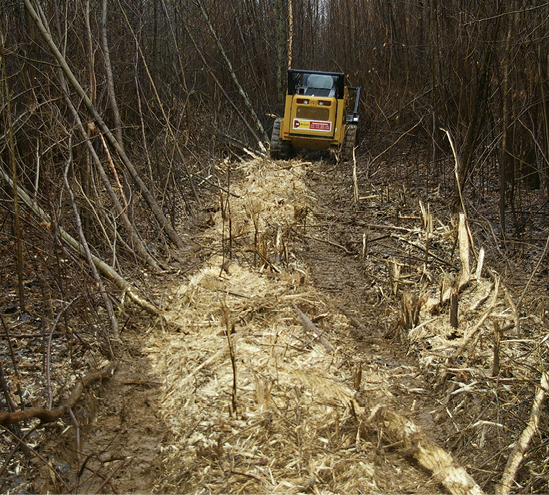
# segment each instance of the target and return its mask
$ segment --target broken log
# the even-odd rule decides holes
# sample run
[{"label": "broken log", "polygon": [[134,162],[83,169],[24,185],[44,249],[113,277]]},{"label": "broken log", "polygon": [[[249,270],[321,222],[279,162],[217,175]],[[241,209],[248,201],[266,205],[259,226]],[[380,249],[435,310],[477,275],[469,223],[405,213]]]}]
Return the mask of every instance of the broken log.
[{"label": "broken log", "polygon": [[381,407],[371,414],[371,421],[388,437],[391,444],[402,443],[407,451],[425,468],[432,472],[435,479],[443,485],[453,495],[482,495],[483,491],[470,475],[454,460],[452,456],[433,441],[411,420],[387,408]]},{"label": "broken log", "polygon": [[40,419],[42,423],[50,423],[58,420],[71,408],[75,405],[83,393],[84,389],[96,381],[106,378],[112,375],[116,368],[116,364],[113,363],[96,372],[87,375],[77,382],[69,397],[63,404],[52,410],[40,407],[33,407],[28,409],[11,412],[0,411],[0,425],[5,426],[15,424],[27,419],[35,418]]}]

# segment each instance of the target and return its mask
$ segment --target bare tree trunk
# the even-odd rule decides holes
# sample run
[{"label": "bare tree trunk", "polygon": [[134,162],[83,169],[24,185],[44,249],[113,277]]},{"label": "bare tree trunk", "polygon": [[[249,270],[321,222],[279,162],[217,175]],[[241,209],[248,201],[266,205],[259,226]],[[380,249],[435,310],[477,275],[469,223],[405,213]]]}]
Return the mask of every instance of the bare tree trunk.
[{"label": "bare tree trunk", "polygon": [[121,148],[124,149],[121,119],[119,110],[115,95],[115,91],[114,84],[107,33],[107,12],[108,0],[102,0],[102,7],[101,26],[102,30],[102,44],[105,63],[105,71],[107,83],[107,91],[113,115],[114,125],[114,133]]},{"label": "bare tree trunk", "polygon": [[17,164],[15,152],[15,138],[13,128],[11,99],[6,68],[4,48],[5,40],[2,32],[0,42],[0,57],[2,61],[1,66],[3,75],[2,82],[4,98],[6,109],[5,113],[6,117],[5,125],[8,143],[8,153],[10,166],[12,173],[12,178],[14,186],[13,197],[13,226],[16,249],[16,256],[19,304],[21,312],[26,311],[25,297],[23,277],[23,270],[24,266],[21,236],[22,232],[20,226],[19,210],[18,199],[16,189],[18,181]]},{"label": "bare tree trunk", "polygon": [[65,99],[74,117],[83,139],[87,146],[90,154],[101,177],[104,185],[114,205],[117,212],[130,235],[132,245],[153,269],[157,271],[162,271],[154,258],[150,255],[127,214],[125,209],[118,199],[117,195],[112,188],[106,173],[81,121],[76,109],[67,95],[65,95]]},{"label": "bare tree trunk", "polygon": [[[89,94],[92,104],[95,105],[96,93],[95,68],[95,57],[93,45],[93,40],[90,22],[90,0],[87,0],[85,6],[85,18],[87,37],[89,64],[88,72],[89,70]],[[83,173],[82,185],[85,194],[89,195],[91,187],[91,159],[89,154],[86,154],[86,164]],[[87,208],[82,210],[82,218],[84,233],[89,239],[91,227],[91,215]],[[86,137],[89,138],[89,130]]]},{"label": "bare tree trunk", "polygon": [[287,60],[287,65],[288,69],[292,68],[293,47],[294,29],[293,7],[292,0],[288,0],[288,37]]},{"label": "bare tree trunk", "polygon": [[284,102],[284,75],[285,77],[287,63],[285,53],[287,47],[286,26],[286,18],[283,11],[283,0],[275,0],[274,7],[275,6],[277,51],[277,104],[283,108]]},{"label": "bare tree trunk", "polygon": [[[207,24],[211,34],[224,60],[241,97],[243,98],[245,104],[253,119],[255,124],[260,132],[261,137],[266,142],[270,141],[265,131],[261,122],[258,117],[248,96],[241,85],[238,79],[231,63],[212,25],[208,15],[201,0],[196,0],[199,6],[203,17]],[[262,144],[260,141],[258,144]],[[265,152],[265,149],[261,150]]]},{"label": "bare tree trunk", "polygon": [[508,130],[509,122],[509,66],[510,44],[512,28],[512,23],[509,21],[506,37],[504,58],[502,63],[503,77],[503,82],[501,91],[502,105],[502,136],[499,157],[499,205],[501,236],[503,240],[506,236],[506,219],[505,214],[508,167],[511,157],[509,153],[509,134]]},{"label": "bare tree trunk", "polygon": [[[548,80],[547,75],[542,68],[542,55],[541,44],[538,47],[538,74],[541,81],[540,86],[543,127],[543,143],[545,146],[545,150],[542,169],[543,182],[545,189],[545,194],[549,199],[549,162],[547,154],[549,151],[549,117],[547,104],[546,89],[544,81],[544,76],[546,81]],[[545,61],[549,68],[549,56]]]},{"label": "bare tree trunk", "polygon": [[[102,298],[109,317],[112,332],[115,338],[119,339],[118,327],[112,304],[102,282],[97,269],[93,261],[90,250],[82,229],[81,219],[76,205],[74,195],[70,187],[67,176],[68,170],[72,163],[72,140],[70,135],[68,144],[69,150],[69,157],[65,166],[64,173],[64,180],[65,186],[70,198],[78,234],[80,238],[80,242],[91,270],[98,289]],[[112,359],[114,357],[114,353],[107,335],[107,341]]]},{"label": "bare tree trunk", "polygon": [[283,102],[283,76],[284,72],[283,67],[285,68],[284,57],[283,53],[286,45],[284,24],[282,18],[282,0],[274,0],[276,24],[277,56],[277,103],[282,106]]},{"label": "bare tree trunk", "polygon": [[101,117],[98,112],[72,72],[66,61],[58,49],[46,27],[31,4],[31,0],[24,0],[25,5],[30,16],[37,26],[42,36],[48,45],[52,53],[60,65],[70,84],[81,98],[102,131],[110,143],[117,151],[122,161],[128,170],[134,181],[139,188],[145,200],[151,209],[160,225],[173,242],[180,248],[184,248],[184,243],[172,227],[164,215],[156,200],[142,180],[139,175],[133,164]]},{"label": "bare tree trunk", "polygon": [[[102,41],[105,63],[105,71],[107,83],[107,91],[113,115],[114,125],[114,131],[120,147],[124,150],[122,125],[119,108],[116,98],[110,53],[107,34],[107,12],[108,0],[103,0],[102,5],[101,27],[102,29]],[[131,219],[133,215],[132,211],[131,190],[126,170],[123,170],[123,181],[124,203],[128,205],[128,213]]]}]

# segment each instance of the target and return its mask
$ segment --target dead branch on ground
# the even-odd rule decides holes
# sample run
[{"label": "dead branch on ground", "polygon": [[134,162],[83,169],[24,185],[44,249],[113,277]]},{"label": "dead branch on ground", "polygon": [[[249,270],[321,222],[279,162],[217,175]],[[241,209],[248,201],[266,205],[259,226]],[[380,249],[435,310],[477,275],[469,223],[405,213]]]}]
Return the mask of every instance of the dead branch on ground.
[{"label": "dead branch on ground", "polygon": [[42,423],[48,423],[56,421],[66,414],[69,408],[72,408],[80,398],[85,388],[97,381],[112,376],[116,368],[116,363],[111,363],[99,371],[91,373],[87,375],[79,381],[76,384],[67,400],[55,409],[51,410],[40,407],[33,407],[28,409],[16,411],[11,413],[4,411],[0,411],[0,425],[5,426],[18,423],[22,421],[34,418],[40,419]]},{"label": "dead branch on ground", "polygon": [[548,373],[544,372],[541,377],[539,387],[534,399],[530,416],[526,427],[516,442],[507,462],[497,493],[506,494],[510,493],[513,487],[512,484],[516,474],[524,458],[527,449],[531,440],[538,428],[542,408],[546,393],[549,389]]},{"label": "dead branch on ground", "polygon": [[319,331],[315,325],[311,321],[294,303],[292,305],[297,314],[299,323],[309,332],[317,335],[318,340],[323,344],[327,351],[331,353],[334,352],[334,349],[328,341],[323,337],[323,333]]}]

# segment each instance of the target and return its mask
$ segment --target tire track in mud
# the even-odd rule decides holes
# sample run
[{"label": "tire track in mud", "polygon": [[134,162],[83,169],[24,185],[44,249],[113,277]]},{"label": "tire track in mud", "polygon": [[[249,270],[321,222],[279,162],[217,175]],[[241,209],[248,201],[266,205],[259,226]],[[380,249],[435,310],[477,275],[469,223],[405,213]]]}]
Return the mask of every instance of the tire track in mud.
[{"label": "tire track in mud", "polygon": [[[316,236],[308,236],[301,245],[299,254],[309,268],[313,285],[322,292],[330,295],[335,309],[354,318],[354,328],[346,335],[338,335],[340,345],[355,364],[362,369],[363,375],[367,373],[370,382],[384,381],[383,394],[377,393],[375,384],[362,382],[370,408],[385,406],[412,420],[426,432],[437,433],[432,414],[438,408],[414,359],[406,355],[406,345],[382,337],[397,324],[398,312],[394,302],[385,296],[379,283],[381,275],[369,273],[364,263],[360,258],[360,243],[363,231],[357,224],[368,220],[364,211],[357,211],[352,202],[350,174],[332,164],[322,162],[310,165],[307,183],[318,202],[313,215],[318,223],[310,226]],[[367,433],[367,439],[375,446],[377,467],[380,471],[379,479],[386,478],[387,484],[382,488],[388,492],[407,493],[438,493],[446,490],[431,477],[431,473],[419,466],[402,445],[384,447],[380,441],[383,431]],[[338,244],[354,254],[350,255],[334,244]],[[314,237],[333,242],[317,242]],[[372,267],[381,271],[379,265]]]}]

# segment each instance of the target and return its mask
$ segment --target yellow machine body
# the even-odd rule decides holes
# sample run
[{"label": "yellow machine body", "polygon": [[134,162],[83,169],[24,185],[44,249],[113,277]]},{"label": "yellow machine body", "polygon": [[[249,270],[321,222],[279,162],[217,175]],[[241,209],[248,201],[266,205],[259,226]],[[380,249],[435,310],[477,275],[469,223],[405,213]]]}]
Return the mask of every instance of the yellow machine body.
[{"label": "yellow machine body", "polygon": [[[357,111],[360,88],[351,88],[344,85],[344,73],[297,70],[292,69],[288,70],[288,88],[285,103],[284,117],[275,120],[271,142],[271,155],[276,158],[286,158],[292,151],[301,149],[342,151],[342,158],[347,159],[354,146],[358,121]],[[354,90],[354,112],[350,107],[351,99],[350,90]]]},{"label": "yellow machine body", "polygon": [[330,98],[321,96],[287,95],[283,122],[282,122],[280,139],[284,141],[291,141],[293,148],[323,150],[342,144],[345,133],[346,103],[348,99],[348,92],[345,88],[345,94],[343,99],[339,100],[334,96]]}]

